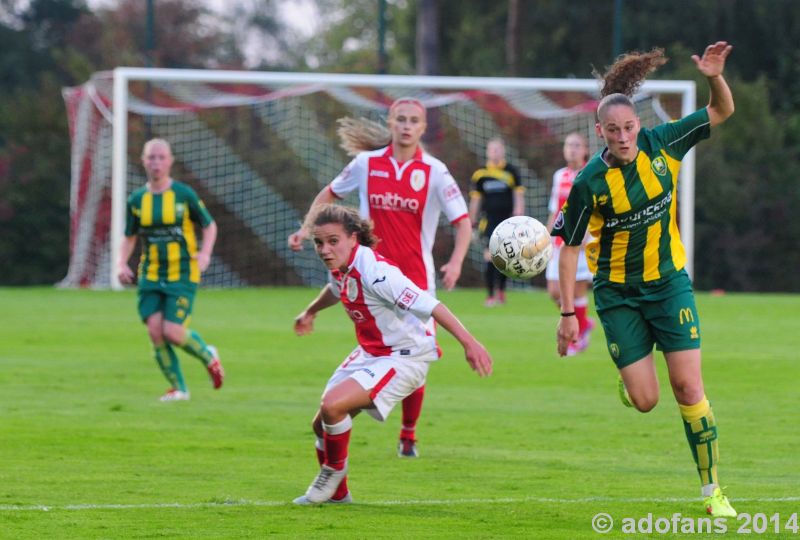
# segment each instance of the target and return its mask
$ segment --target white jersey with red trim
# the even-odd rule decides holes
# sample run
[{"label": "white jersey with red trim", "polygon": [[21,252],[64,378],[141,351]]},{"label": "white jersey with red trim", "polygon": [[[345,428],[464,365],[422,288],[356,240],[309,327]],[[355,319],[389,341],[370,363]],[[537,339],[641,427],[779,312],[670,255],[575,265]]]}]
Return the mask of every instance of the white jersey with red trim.
[{"label": "white jersey with red trim", "polygon": [[358,154],[330,184],[329,188],[335,197],[340,198],[357,189],[360,203],[359,208],[362,217],[371,219],[375,226],[375,233],[381,240],[376,249],[379,253],[395,262],[406,276],[419,287],[432,293],[435,289],[435,272],[432,251],[440,215],[443,211],[450,223],[455,223],[468,216],[466,203],[460,189],[444,163],[418,148],[413,158],[401,164],[393,157],[392,146],[388,147]]},{"label": "white jersey with red trim", "polygon": [[[574,170],[567,167],[563,167],[555,172],[553,176],[553,182],[548,207],[550,214],[557,214],[563,206],[567,199],[575,179],[580,170]],[[555,248],[560,248],[563,244],[563,239],[554,235],[553,239]]]},{"label": "white jersey with red trim", "polygon": [[369,354],[375,356],[393,356],[417,360],[434,361],[441,355],[435,337],[426,327],[424,322],[430,319],[433,309],[440,303],[437,299],[420,288],[401,272],[398,267],[368,247],[359,245],[354,251],[351,261],[346,272],[335,270],[330,273],[332,292],[339,297],[347,313],[355,325],[356,336],[359,344]]}]

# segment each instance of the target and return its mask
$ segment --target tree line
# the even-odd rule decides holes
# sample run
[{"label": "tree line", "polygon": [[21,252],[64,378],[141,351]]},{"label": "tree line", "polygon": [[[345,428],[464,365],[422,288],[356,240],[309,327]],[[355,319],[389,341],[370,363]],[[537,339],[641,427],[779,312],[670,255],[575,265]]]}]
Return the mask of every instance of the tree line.
[{"label": "tree line", "polygon": [[[69,137],[61,88],[82,83],[94,72],[122,65],[139,66],[278,70],[410,74],[587,78],[613,61],[616,38],[623,51],[663,47],[671,60],[654,77],[664,79],[697,79],[699,106],[707,102],[706,88],[689,57],[713,41],[724,38],[735,46],[725,71],[736,100],[736,114],[697,151],[695,282],[698,288],[749,291],[800,291],[790,269],[800,265],[800,220],[795,209],[800,208],[800,61],[800,13],[795,0],[624,0],[526,0],[385,0],[383,27],[379,20],[379,3],[374,0],[315,0],[319,12],[327,15],[311,36],[300,35],[277,17],[280,1],[229,2],[228,13],[215,14],[201,0],[156,0],[152,39],[148,39],[146,1],[122,0],[114,6],[91,10],[84,0],[0,0],[0,285],[54,284],[66,274],[69,245]],[[244,51],[256,40],[265,53],[249,59]],[[377,55],[382,40],[385,59]]]}]

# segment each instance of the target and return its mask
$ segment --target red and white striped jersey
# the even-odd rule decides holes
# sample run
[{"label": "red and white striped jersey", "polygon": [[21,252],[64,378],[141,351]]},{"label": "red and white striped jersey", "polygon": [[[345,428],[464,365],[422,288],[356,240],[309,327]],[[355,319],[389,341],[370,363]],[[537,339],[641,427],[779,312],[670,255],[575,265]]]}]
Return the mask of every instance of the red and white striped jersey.
[{"label": "red and white striped jersey", "polygon": [[362,217],[371,219],[375,226],[375,234],[382,240],[375,248],[382,255],[397,263],[403,273],[419,287],[432,293],[435,289],[435,274],[432,251],[440,214],[444,212],[450,222],[455,223],[468,216],[467,207],[461,191],[444,163],[418,148],[414,158],[401,164],[392,156],[392,146],[383,148],[358,154],[330,184],[329,188],[335,197],[340,198],[357,189],[360,203],[359,208]]},{"label": "red and white striped jersey", "polygon": [[[549,214],[556,214],[560,211],[567,199],[575,179],[580,170],[573,170],[568,167],[564,167],[554,172],[551,194],[548,205]],[[557,249],[563,245],[563,239],[557,236],[553,236],[554,245]]]},{"label": "red and white striped jersey", "polygon": [[356,336],[359,344],[366,352],[374,356],[396,356],[411,359],[435,360],[441,355],[435,338],[423,323],[431,317],[433,309],[440,303],[437,299],[420,288],[401,272],[398,267],[368,247],[359,245],[354,250],[346,273],[334,269],[330,274],[331,291],[339,297],[347,313],[355,325]]}]

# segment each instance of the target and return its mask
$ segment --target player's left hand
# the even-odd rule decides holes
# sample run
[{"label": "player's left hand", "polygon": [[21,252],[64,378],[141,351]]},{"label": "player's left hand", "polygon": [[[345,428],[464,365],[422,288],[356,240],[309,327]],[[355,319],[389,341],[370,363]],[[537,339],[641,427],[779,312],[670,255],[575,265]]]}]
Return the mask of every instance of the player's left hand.
[{"label": "player's left hand", "polygon": [[726,60],[732,49],[733,46],[724,41],[720,41],[707,46],[703,54],[702,58],[697,55],[692,55],[692,59],[695,63],[699,71],[706,77],[714,77],[719,75],[723,72]]},{"label": "player's left hand", "polygon": [[452,290],[455,286],[461,274],[461,265],[452,261],[450,261],[439,268],[442,274],[442,284],[446,290]]},{"label": "player's left hand", "polygon": [[491,375],[492,371],[492,360],[488,352],[483,345],[476,340],[473,340],[473,342],[465,346],[465,358],[473,370],[477,372],[479,376],[483,377]]}]

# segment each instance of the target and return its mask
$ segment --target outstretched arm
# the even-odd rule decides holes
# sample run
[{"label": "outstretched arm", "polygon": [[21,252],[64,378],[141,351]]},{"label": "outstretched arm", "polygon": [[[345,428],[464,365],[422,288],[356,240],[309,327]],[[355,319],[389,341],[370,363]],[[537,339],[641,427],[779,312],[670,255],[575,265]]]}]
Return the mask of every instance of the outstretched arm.
[{"label": "outstretched arm", "polygon": [[317,297],[295,318],[294,327],[295,333],[299,336],[310,334],[313,330],[313,322],[318,312],[329,307],[334,305],[339,302],[339,297],[333,293],[330,283],[322,289]]},{"label": "outstretched arm", "polygon": [[707,78],[710,91],[710,98],[707,108],[711,126],[719,125],[732,115],[734,111],[734,103],[731,91],[722,74],[724,70],[726,60],[732,49],[731,45],[724,41],[719,41],[706,47],[702,57],[695,55],[691,57],[700,72]]},{"label": "outstretched arm", "polygon": [[433,310],[432,315],[435,320],[439,324],[454,336],[461,344],[464,348],[466,360],[469,364],[481,377],[490,375],[492,372],[492,360],[488,352],[482,344],[476,340],[448,308],[444,304],[440,303]]},{"label": "outstretched arm", "polygon": [[[305,228],[303,223],[299,229],[288,237],[288,246],[294,251],[298,251],[302,250],[304,240],[308,237],[309,233]],[[315,197],[310,206],[309,211],[319,205],[334,202],[335,198],[329,186],[325,186]]]}]

